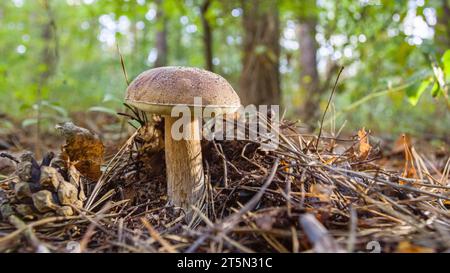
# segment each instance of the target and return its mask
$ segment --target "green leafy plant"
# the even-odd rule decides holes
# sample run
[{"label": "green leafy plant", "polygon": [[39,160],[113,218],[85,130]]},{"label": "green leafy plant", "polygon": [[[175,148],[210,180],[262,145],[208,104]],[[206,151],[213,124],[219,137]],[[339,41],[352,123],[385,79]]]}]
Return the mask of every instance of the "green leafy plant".
[{"label": "green leafy plant", "polygon": [[48,130],[54,126],[54,124],[64,122],[69,120],[69,115],[67,110],[56,103],[51,102],[42,100],[40,104],[34,104],[32,107],[33,110],[37,111],[40,106],[40,117],[35,117],[24,119],[21,124],[23,128],[25,128],[40,123],[43,128]]},{"label": "green leafy plant", "polygon": [[406,89],[406,93],[408,100],[413,106],[417,105],[420,98],[425,92],[431,92],[432,97],[437,97],[442,94],[448,102],[448,86],[450,83],[450,49],[445,52],[441,58],[440,62],[432,61],[431,67],[433,72],[429,77],[427,77],[421,82],[411,86],[411,87]]}]

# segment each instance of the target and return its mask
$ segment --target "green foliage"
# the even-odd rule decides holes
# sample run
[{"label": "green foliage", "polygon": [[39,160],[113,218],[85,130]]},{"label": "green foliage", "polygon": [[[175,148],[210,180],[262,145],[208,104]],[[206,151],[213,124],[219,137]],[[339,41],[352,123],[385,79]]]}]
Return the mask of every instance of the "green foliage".
[{"label": "green foliage", "polygon": [[99,112],[109,114],[115,116],[116,114],[116,113],[115,109],[110,108],[102,106],[93,106],[95,107],[90,107],[89,110],[91,112]]},{"label": "green foliage", "polygon": [[450,49],[448,50],[446,50],[442,57],[442,61],[443,71],[445,76],[445,80],[448,85],[450,82]]},{"label": "green foliage", "polygon": [[441,64],[436,63],[432,63],[432,69],[435,76],[428,78],[424,79],[420,84],[416,84],[408,88],[406,92],[409,101],[413,106],[417,105],[420,98],[424,93],[429,91],[433,97],[437,97],[440,94],[446,92],[445,90],[450,83],[450,50],[446,50],[441,59]]},{"label": "green foliage", "polygon": [[431,90],[436,84],[434,80],[432,79],[426,79],[419,84],[415,84],[406,89],[406,93],[408,97],[409,102],[414,106],[418,103],[419,99],[424,92],[428,90]]},{"label": "green foliage", "polygon": [[[203,38],[200,11],[203,0],[163,0],[159,6],[157,1],[147,0],[136,1],[98,0],[93,2],[77,0],[49,0],[52,13],[48,13],[40,1],[23,1],[23,5],[17,5],[20,1],[0,0],[0,106],[0,111],[23,121],[24,127],[37,123],[37,105],[40,100],[40,117],[44,124],[69,119],[70,113],[85,110],[114,114],[122,109],[122,100],[126,85],[115,43],[120,47],[130,79],[154,65],[156,34],[163,24],[155,19],[157,7],[162,8],[167,21],[168,33],[168,61],[170,65],[205,66]],[[432,123],[438,113],[444,124],[450,119],[447,111],[439,104],[450,81],[450,53],[446,36],[449,28],[440,21],[445,15],[441,1],[429,0],[412,9],[411,1],[361,1],[343,0],[304,1],[277,0],[280,20],[282,49],[280,63],[283,104],[294,119],[299,104],[303,99],[299,92],[299,78],[300,74],[298,40],[295,36],[298,20],[317,20],[317,41],[319,46],[320,74],[322,83],[335,74],[328,74],[328,67],[346,65],[335,102],[336,111],[343,111],[342,119],[348,121],[349,127],[362,125],[389,131],[412,129]],[[213,0],[206,16],[213,30],[214,70],[228,79],[237,90],[241,71],[242,41],[243,37],[241,0],[223,1]],[[412,12],[424,19],[431,9],[435,12],[434,37],[415,44],[410,41],[411,35],[405,33],[404,22]],[[51,70],[44,62],[45,48],[56,46],[59,53],[55,71],[42,85],[40,81],[42,73]],[[52,19],[56,26],[57,42],[44,40],[43,26]],[[372,96],[379,90],[392,90],[399,86],[407,86],[397,92],[387,92],[382,96]],[[262,53],[267,49],[257,45],[256,50]],[[0,128],[7,128],[7,124],[0,121]],[[435,127],[437,131],[445,132],[446,128]],[[424,122],[405,122],[413,119]],[[356,103],[357,107],[344,111]]]}]

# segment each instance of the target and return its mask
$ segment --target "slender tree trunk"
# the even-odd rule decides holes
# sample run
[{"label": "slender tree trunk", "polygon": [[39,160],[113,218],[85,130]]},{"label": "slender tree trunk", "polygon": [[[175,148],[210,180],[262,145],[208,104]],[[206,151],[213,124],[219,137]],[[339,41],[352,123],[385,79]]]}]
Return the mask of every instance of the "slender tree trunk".
[{"label": "slender tree trunk", "polygon": [[438,14],[438,24],[436,28],[436,39],[438,43],[442,49],[441,51],[443,52],[450,47],[450,4],[448,0],[442,0],[442,9]]},{"label": "slender tree trunk", "polygon": [[244,28],[242,70],[240,81],[240,87],[238,91],[243,105],[253,104],[258,105],[263,105],[280,104],[281,97],[280,84],[279,61],[280,50],[279,39],[280,34],[279,27],[279,20],[276,0],[249,0],[242,1],[243,13],[243,26]]},{"label": "slender tree trunk", "polygon": [[207,17],[207,13],[211,3],[211,0],[204,0],[203,4],[201,6],[201,18],[203,30],[203,42],[204,46],[205,62],[205,68],[210,71],[214,71],[213,63],[212,58],[213,60],[213,47],[212,42],[213,42],[211,25],[210,24]]},{"label": "slender tree trunk", "polygon": [[316,18],[300,18],[297,31],[300,49],[300,84],[302,97],[304,98],[300,113],[303,122],[313,126],[318,114],[321,93],[319,76],[317,68],[317,54],[318,46],[315,39],[317,22]]},{"label": "slender tree trunk", "polygon": [[168,52],[167,37],[167,18],[164,11],[162,6],[163,2],[159,0],[157,2],[157,9],[156,20],[158,29],[156,35],[156,42],[157,58],[154,65],[156,67],[164,66],[167,65],[167,56]]},{"label": "slender tree trunk", "polygon": [[44,42],[44,46],[41,53],[41,63],[44,69],[42,71],[39,76],[37,87],[37,96],[36,103],[37,107],[36,112],[36,117],[37,121],[36,126],[36,146],[35,151],[36,157],[41,157],[40,142],[41,111],[42,99],[42,90],[47,83],[50,77],[55,73],[59,56],[59,46],[57,34],[57,29],[55,20],[53,12],[51,5],[50,0],[46,0],[42,2],[44,10],[46,14],[46,22],[42,26],[41,38]]},{"label": "slender tree trunk", "polygon": [[44,41],[44,47],[41,54],[41,62],[45,65],[45,69],[43,71],[40,76],[40,84],[41,86],[45,84],[51,75],[53,75],[56,69],[57,64],[59,55],[58,48],[58,41],[56,33],[56,24],[51,6],[49,0],[47,0],[42,3],[44,3],[44,7],[46,14],[46,21],[42,28],[41,37]]}]

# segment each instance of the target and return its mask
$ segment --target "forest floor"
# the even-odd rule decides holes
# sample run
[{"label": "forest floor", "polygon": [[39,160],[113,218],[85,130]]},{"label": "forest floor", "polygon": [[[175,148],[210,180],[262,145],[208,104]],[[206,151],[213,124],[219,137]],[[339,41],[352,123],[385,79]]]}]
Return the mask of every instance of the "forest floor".
[{"label": "forest floor", "polygon": [[[295,122],[283,121],[278,134],[281,143],[275,151],[263,151],[260,143],[253,141],[202,141],[202,147],[207,184],[203,205],[195,210],[193,221],[187,222],[181,210],[167,206],[163,135],[159,121],[152,122],[135,131],[108,130],[109,126],[118,123],[117,119],[101,115],[90,117],[74,115],[74,123],[89,130],[80,129],[74,134],[46,134],[41,136],[38,144],[33,131],[17,130],[0,135],[0,212],[3,218],[0,222],[0,252],[446,252],[450,251],[450,152],[448,143],[426,141],[398,135],[393,142],[372,135],[363,128],[352,135],[336,137],[323,132],[318,142],[317,136],[302,133]],[[35,151],[36,145],[41,148],[42,162],[38,163],[32,156],[23,156],[25,150]],[[62,184],[69,190],[60,194]],[[99,134],[101,141],[92,135]]]}]

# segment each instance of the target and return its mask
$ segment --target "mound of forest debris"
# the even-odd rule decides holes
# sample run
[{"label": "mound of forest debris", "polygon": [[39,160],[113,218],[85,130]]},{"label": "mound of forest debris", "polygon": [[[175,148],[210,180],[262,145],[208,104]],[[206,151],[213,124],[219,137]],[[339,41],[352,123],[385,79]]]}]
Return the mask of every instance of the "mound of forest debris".
[{"label": "mound of forest debris", "polygon": [[[195,220],[186,223],[182,210],[167,206],[163,134],[161,126],[156,123],[145,124],[133,134],[110,160],[103,162],[103,147],[101,141],[87,130],[77,127],[60,127],[67,141],[60,154],[38,164],[29,152],[17,160],[16,171],[0,183],[0,200],[3,218],[0,224],[0,251],[6,252],[267,252],[441,252],[450,250],[450,201],[449,182],[450,162],[445,160],[437,164],[430,164],[408,142],[404,142],[404,168],[389,171],[377,162],[382,156],[382,148],[371,144],[369,134],[363,129],[351,139],[300,135],[294,123],[284,121],[277,133],[280,141],[278,149],[266,152],[257,141],[238,140],[228,141],[203,141],[203,155],[207,188],[203,207],[197,208]],[[51,204],[47,209],[37,205],[41,199]],[[73,190],[69,193],[61,191],[61,184]],[[48,192],[43,199],[34,197],[44,191]],[[67,195],[74,200],[66,200]]]}]

